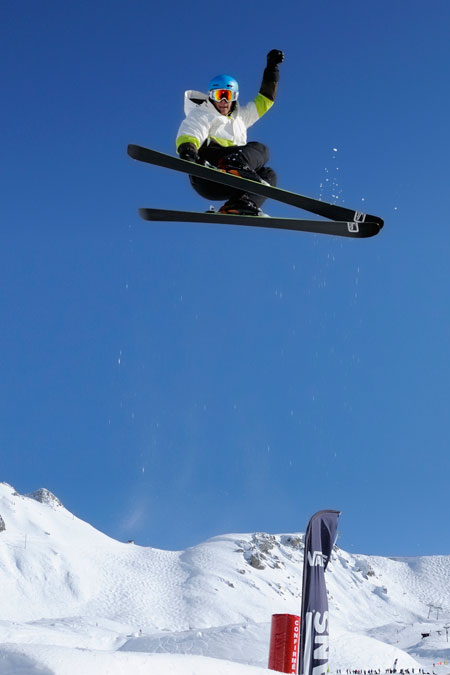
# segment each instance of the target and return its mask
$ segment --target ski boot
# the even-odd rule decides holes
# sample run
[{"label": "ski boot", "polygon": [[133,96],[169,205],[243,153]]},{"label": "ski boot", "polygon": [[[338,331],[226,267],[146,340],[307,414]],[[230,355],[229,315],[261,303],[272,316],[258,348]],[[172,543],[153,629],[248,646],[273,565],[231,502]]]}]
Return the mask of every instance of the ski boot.
[{"label": "ski boot", "polygon": [[249,179],[266,185],[270,185],[260,177],[247,163],[240,150],[222,157],[217,164],[217,168],[228,173],[244,178]]},{"label": "ski boot", "polygon": [[218,211],[217,213],[256,216],[265,216],[264,212],[245,194],[238,197],[229,199]]}]

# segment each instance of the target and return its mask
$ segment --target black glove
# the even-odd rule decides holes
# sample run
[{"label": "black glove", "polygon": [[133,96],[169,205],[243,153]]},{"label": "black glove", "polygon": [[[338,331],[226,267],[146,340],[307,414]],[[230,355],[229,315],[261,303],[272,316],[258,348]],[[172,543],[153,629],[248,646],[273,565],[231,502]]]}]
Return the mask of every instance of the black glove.
[{"label": "black glove", "polygon": [[270,67],[276,66],[281,63],[284,59],[284,54],[283,52],[279,50],[273,49],[267,55],[267,66]]},{"label": "black glove", "polygon": [[178,148],[178,153],[180,158],[196,163],[200,163],[200,158],[196,148],[194,144],[189,142],[181,144]]}]

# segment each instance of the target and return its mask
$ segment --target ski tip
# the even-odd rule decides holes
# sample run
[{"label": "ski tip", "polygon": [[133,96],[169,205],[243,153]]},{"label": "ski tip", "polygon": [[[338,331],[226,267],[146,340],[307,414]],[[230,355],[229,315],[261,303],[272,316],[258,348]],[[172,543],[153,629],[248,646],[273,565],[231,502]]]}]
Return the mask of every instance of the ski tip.
[{"label": "ski tip", "polygon": [[368,221],[373,222],[378,224],[380,230],[383,228],[384,224],[384,220],[379,217],[372,215],[366,215],[366,216],[365,220]]},{"label": "ski tip", "polygon": [[138,146],[137,146],[134,144],[128,144],[127,149],[127,154],[131,157],[135,159],[137,157],[138,151]]},{"label": "ski tip", "polygon": [[355,236],[359,238],[367,238],[372,237],[378,235],[382,227],[380,224],[380,219],[374,220],[372,216],[370,220],[365,220],[363,223],[357,222],[348,223],[348,230],[351,236]]}]

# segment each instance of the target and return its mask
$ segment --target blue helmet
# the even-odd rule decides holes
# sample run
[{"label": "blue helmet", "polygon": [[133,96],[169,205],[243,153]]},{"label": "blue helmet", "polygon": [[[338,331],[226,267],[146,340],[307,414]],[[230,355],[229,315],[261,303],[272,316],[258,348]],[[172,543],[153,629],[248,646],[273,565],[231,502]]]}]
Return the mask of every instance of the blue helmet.
[{"label": "blue helmet", "polygon": [[212,78],[209,83],[208,89],[209,91],[217,89],[228,89],[235,93],[236,99],[239,92],[239,87],[238,83],[232,76],[224,74],[220,74]]}]

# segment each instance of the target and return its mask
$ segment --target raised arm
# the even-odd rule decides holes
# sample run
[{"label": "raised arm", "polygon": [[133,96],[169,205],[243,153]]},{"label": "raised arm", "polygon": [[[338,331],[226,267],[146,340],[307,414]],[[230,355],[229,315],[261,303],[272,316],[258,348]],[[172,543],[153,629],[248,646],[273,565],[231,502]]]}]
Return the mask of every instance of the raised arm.
[{"label": "raised arm", "polygon": [[277,86],[279,79],[279,70],[278,66],[284,59],[284,55],[282,51],[274,49],[267,54],[267,64],[263,74],[263,77],[259,93],[272,101],[275,101]]}]

